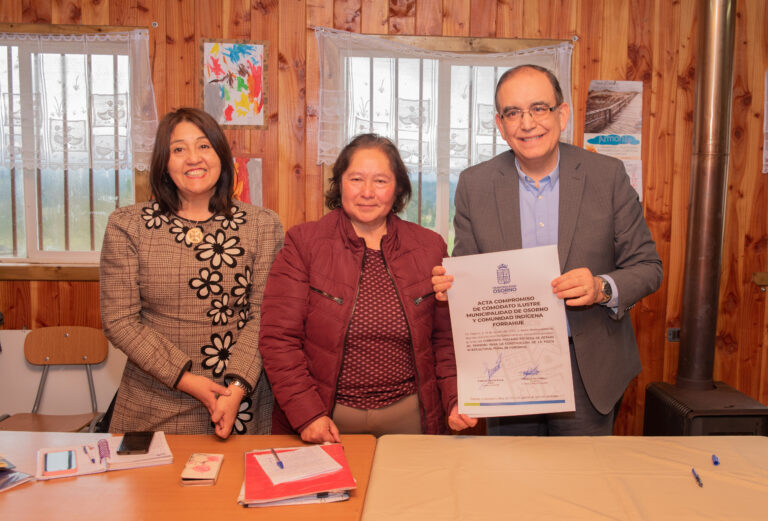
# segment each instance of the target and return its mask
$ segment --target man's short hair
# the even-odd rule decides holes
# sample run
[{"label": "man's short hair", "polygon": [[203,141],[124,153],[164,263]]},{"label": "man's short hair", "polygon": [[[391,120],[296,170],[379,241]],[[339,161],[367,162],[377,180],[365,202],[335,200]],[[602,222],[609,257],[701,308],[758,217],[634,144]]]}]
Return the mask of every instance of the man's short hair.
[{"label": "man's short hair", "polygon": [[553,88],[555,95],[556,106],[561,105],[564,101],[562,89],[556,76],[547,68],[533,64],[523,64],[507,70],[502,75],[499,79],[496,86],[494,100],[497,113],[501,114],[501,107],[499,106],[498,95],[499,90],[502,84],[511,78],[517,73],[523,69],[532,69],[544,73],[549,80]]}]

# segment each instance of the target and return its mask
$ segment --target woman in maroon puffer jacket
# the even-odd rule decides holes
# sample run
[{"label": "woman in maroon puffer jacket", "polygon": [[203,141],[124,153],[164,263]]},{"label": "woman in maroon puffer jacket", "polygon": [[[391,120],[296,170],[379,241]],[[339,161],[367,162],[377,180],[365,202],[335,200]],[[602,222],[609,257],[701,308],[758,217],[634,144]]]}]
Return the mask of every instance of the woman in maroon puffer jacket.
[{"label": "woman in maroon puffer jacket", "polygon": [[405,207],[411,194],[407,170],[393,142],[373,134],[363,134],[346,146],[336,161],[326,202],[332,212],[316,222],[301,224],[290,229],[269,274],[263,298],[259,350],[276,399],[272,434],[299,432],[304,442],[340,441],[338,433],[413,433],[438,434],[473,426],[477,421],[457,413],[456,368],[447,306],[435,300],[431,283],[431,268],[448,255],[445,243],[438,234],[394,215]]}]

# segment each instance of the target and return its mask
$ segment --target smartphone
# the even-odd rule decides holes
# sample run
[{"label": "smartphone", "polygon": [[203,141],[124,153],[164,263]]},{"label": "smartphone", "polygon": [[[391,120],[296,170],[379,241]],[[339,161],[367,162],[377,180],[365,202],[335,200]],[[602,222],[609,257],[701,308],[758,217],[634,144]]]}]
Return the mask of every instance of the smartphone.
[{"label": "smartphone", "polygon": [[77,458],[74,450],[64,450],[45,453],[44,462],[43,475],[50,476],[69,474],[74,474],[77,470]]},{"label": "smartphone", "polygon": [[117,451],[119,455],[141,454],[145,454],[148,452],[154,433],[151,431],[141,431],[137,432],[129,432],[125,434]]}]

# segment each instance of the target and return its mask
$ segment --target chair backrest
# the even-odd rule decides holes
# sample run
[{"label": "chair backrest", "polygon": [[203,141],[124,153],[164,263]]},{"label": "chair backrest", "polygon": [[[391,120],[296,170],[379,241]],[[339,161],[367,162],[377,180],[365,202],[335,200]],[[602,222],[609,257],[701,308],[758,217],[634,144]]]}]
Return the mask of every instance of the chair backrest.
[{"label": "chair backrest", "polygon": [[91,365],[103,362],[106,358],[108,350],[108,342],[102,330],[83,326],[55,326],[39,328],[32,330],[26,336],[24,346],[25,358],[31,364],[44,366],[33,407],[32,413],[36,414],[39,409],[48,374],[49,367],[53,365],[85,365],[93,414],[97,412],[97,402],[92,374]]},{"label": "chair backrest", "polygon": [[25,358],[29,363],[37,365],[99,364],[105,360],[108,352],[108,342],[101,329],[82,326],[53,326],[34,329],[27,334],[24,345]]}]

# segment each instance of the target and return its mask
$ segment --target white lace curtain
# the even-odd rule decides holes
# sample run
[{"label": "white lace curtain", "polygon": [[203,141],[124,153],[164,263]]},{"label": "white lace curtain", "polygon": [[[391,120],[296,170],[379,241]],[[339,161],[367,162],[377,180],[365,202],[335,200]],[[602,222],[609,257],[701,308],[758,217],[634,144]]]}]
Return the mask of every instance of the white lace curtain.
[{"label": "white lace curtain", "polygon": [[[361,132],[373,131],[395,140],[408,164],[409,145],[418,150],[420,166],[448,164],[453,168],[468,166],[491,156],[506,147],[495,129],[493,99],[496,79],[508,68],[527,63],[540,65],[552,71],[559,78],[566,102],[570,102],[571,81],[570,76],[572,44],[566,41],[556,45],[501,53],[461,53],[427,50],[377,36],[357,34],[318,26],[315,30],[319,51],[321,76],[319,102],[318,164],[332,164],[343,147],[351,137]],[[417,64],[412,69],[417,80],[404,81],[405,62]],[[570,120],[562,139],[572,141],[573,126]],[[441,160],[441,154],[452,154]],[[471,152],[461,152],[463,147]]]},{"label": "white lace curtain", "polygon": [[107,169],[148,169],[157,125],[157,115],[149,61],[147,29],[121,32],[72,35],[0,33],[0,167],[18,167],[43,169],[80,168]]}]

